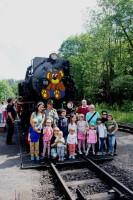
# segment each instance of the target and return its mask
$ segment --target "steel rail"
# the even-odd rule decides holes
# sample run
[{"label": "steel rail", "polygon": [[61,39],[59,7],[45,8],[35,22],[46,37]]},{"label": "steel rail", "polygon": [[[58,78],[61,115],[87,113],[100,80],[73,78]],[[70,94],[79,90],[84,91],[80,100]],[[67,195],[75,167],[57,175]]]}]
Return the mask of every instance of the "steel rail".
[{"label": "steel rail", "polygon": [[117,179],[110,175],[110,174],[100,167],[95,163],[91,160],[87,158],[84,156],[81,157],[84,158],[88,163],[92,170],[96,172],[101,178],[102,179],[109,185],[111,185],[111,186],[116,188],[123,193],[123,191],[128,194],[132,197],[133,197],[133,191],[131,190],[122,183],[117,180]]},{"label": "steel rail", "polygon": [[128,125],[120,124],[118,122],[118,127],[120,131],[127,132],[133,134],[133,127],[132,127]]},{"label": "steel rail", "polygon": [[75,200],[75,198],[71,192],[70,191],[68,187],[63,179],[59,173],[57,169],[53,163],[50,163],[50,164],[52,171],[53,173],[54,171],[54,173],[62,188],[65,194],[67,200]]},{"label": "steel rail", "polygon": [[81,189],[76,189],[77,195],[79,199],[80,197],[80,200],[87,200],[87,198],[85,198],[83,194],[80,190]]}]

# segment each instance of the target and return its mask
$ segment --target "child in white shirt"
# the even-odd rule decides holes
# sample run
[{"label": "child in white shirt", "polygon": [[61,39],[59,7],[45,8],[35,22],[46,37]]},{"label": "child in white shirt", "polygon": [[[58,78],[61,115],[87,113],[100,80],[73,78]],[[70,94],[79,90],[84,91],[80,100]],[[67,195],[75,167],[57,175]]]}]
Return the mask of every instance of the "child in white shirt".
[{"label": "child in white shirt", "polygon": [[103,154],[104,154],[105,141],[107,137],[107,129],[104,123],[102,123],[102,119],[100,118],[98,118],[97,121],[97,129],[99,141],[99,152]]},{"label": "child in white shirt", "polygon": [[69,130],[69,135],[68,133],[67,141],[69,153],[69,158],[72,159],[70,158],[75,159],[75,151],[77,143],[77,134],[75,132],[75,128],[71,127]]}]

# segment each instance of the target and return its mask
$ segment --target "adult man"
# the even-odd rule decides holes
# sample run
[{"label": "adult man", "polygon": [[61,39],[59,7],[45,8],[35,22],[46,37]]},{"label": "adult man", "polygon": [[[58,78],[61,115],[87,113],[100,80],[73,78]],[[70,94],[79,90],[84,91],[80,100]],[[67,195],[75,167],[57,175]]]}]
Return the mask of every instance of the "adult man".
[{"label": "adult man", "polygon": [[13,100],[14,99],[10,98],[6,101],[8,102],[7,109],[7,134],[6,143],[9,145],[13,144],[12,141],[12,139],[14,131],[14,123],[16,116],[16,112],[14,108],[13,101]]},{"label": "adult man", "polygon": [[83,116],[86,117],[86,115],[90,110],[90,108],[87,104],[87,102],[84,98],[81,103],[82,103],[82,105],[78,107],[76,113],[81,114],[85,115]]},{"label": "adult man", "polygon": [[52,122],[53,126],[57,126],[58,122],[59,119],[58,114],[56,110],[56,109],[53,108],[53,100],[48,100],[47,105],[47,107],[45,111],[45,118],[47,119],[48,118],[52,120]]}]

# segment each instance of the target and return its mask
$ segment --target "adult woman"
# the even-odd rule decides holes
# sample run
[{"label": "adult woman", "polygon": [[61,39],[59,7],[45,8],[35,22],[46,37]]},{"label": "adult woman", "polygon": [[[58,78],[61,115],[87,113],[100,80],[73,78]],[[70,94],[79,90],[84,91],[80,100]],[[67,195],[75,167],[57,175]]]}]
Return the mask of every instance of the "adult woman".
[{"label": "adult woman", "polygon": [[[95,107],[92,103],[89,108],[90,108],[90,110],[86,115],[86,120],[89,125],[93,124],[95,127],[97,123],[97,119],[100,118],[100,114],[96,111],[95,112]],[[99,147],[98,141],[95,145],[95,147],[96,153],[98,151]],[[98,134],[97,137],[97,142],[99,139],[98,138]]]},{"label": "adult woman", "polygon": [[40,129],[42,129],[44,124],[45,118],[44,107],[44,103],[42,102],[38,102],[36,107],[35,112],[32,113],[30,118],[30,122],[32,126],[32,119],[36,119],[37,123],[37,127]]},{"label": "adult woman", "polygon": [[86,122],[87,120],[88,124],[92,124],[96,125],[97,121],[97,118],[100,118],[100,114],[99,113],[95,111],[95,107],[92,103],[90,106],[90,110],[86,115]]},{"label": "adult woman", "polygon": [[[42,102],[38,102],[36,107],[35,112],[32,113],[30,119],[30,123],[32,127],[32,124],[35,119],[37,123],[37,125],[36,125],[39,130],[42,130],[44,126],[45,117],[44,108],[44,103]],[[39,148],[39,152],[42,153],[43,149],[43,143],[42,138],[43,134],[40,135]]]},{"label": "adult woman", "polygon": [[116,133],[118,129],[118,126],[116,122],[113,118],[112,114],[108,114],[108,120],[105,124],[107,129],[108,135],[109,148],[108,151],[109,149],[109,154],[114,155],[114,154],[116,150],[115,148],[114,150],[114,148],[116,141]]}]

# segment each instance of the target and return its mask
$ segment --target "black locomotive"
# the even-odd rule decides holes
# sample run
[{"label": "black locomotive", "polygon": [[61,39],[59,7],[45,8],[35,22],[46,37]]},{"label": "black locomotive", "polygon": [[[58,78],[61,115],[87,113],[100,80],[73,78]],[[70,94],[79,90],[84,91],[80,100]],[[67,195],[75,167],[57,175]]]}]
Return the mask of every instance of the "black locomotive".
[{"label": "black locomotive", "polygon": [[76,89],[74,83],[74,82],[70,73],[70,64],[68,60],[63,60],[65,59],[58,58],[57,54],[53,53],[51,54],[50,54],[49,58],[36,57],[32,60],[32,64],[27,69],[25,80],[20,83],[19,84],[19,96],[21,97],[21,101],[25,102],[28,101],[32,101],[36,102],[41,100],[45,102],[49,99],[53,99],[56,106],[56,107],[60,107],[63,102],[66,102],[75,100],[76,94]]}]

